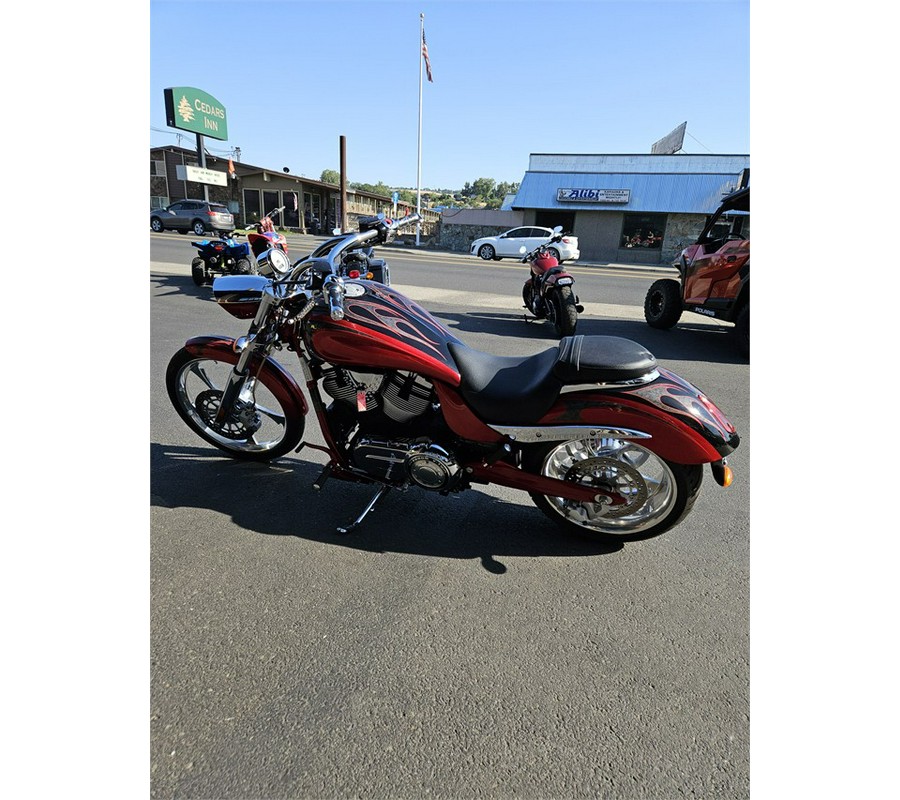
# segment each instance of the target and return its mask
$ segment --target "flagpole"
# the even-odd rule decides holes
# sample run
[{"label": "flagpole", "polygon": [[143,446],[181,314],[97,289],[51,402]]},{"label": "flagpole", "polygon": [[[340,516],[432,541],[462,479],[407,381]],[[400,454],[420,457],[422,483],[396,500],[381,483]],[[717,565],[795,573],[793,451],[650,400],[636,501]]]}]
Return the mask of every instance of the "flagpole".
[{"label": "flagpole", "polygon": [[[419,80],[419,99],[418,122],[418,147],[417,170],[417,215],[421,216],[421,168],[422,146],[422,109],[423,87],[423,49],[422,45],[424,34],[424,13],[420,13],[419,59],[420,63]],[[420,245],[421,218],[416,225],[416,246]]]}]

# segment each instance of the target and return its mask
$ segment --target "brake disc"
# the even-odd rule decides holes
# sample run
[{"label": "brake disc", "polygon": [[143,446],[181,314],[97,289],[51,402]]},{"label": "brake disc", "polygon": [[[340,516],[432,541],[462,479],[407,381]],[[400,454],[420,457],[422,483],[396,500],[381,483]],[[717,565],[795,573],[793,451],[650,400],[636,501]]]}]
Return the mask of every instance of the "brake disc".
[{"label": "brake disc", "polygon": [[640,472],[633,467],[617,459],[608,457],[592,457],[578,462],[567,471],[565,480],[600,488],[624,498],[626,502],[620,505],[607,505],[601,516],[622,518],[642,507],[648,498],[648,489]]},{"label": "brake disc", "polygon": [[237,440],[247,439],[254,435],[262,425],[262,419],[253,404],[240,401],[236,403],[233,411],[223,423],[216,423],[216,416],[222,399],[222,390],[206,390],[198,395],[195,402],[196,410],[206,424],[213,430],[225,437]]}]

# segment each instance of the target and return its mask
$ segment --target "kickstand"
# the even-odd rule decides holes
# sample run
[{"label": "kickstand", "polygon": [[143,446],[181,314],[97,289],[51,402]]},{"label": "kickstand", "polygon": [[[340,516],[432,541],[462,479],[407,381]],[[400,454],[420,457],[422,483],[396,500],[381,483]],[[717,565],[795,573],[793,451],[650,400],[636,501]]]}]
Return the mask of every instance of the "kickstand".
[{"label": "kickstand", "polygon": [[379,500],[389,491],[391,487],[386,485],[381,485],[375,494],[359,516],[348,527],[338,527],[337,532],[343,534],[347,534],[354,530],[363,520],[374,507]]}]

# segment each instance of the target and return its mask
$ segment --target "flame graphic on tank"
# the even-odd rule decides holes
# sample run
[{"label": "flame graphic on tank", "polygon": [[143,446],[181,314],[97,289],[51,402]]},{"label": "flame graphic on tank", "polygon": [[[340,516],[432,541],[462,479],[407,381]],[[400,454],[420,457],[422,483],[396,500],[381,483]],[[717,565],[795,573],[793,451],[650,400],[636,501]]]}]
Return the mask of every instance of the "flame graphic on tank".
[{"label": "flame graphic on tank", "polygon": [[370,300],[365,296],[358,298],[346,298],[345,303],[345,319],[356,324],[381,332],[432,352],[443,361],[453,363],[448,357],[446,346],[447,341],[458,341],[449,330],[432,317],[429,313],[408,298],[379,284],[367,283],[367,294],[373,295],[374,299]]}]

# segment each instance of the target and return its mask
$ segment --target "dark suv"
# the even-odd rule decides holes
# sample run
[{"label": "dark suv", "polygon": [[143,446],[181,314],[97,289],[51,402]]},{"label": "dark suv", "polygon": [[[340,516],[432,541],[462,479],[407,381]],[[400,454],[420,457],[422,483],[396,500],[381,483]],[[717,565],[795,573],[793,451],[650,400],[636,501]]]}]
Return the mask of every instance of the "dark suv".
[{"label": "dark suv", "polygon": [[725,197],[694,243],[684,249],[674,265],[679,271],[679,279],[659,279],[651,285],[645,298],[644,310],[647,323],[654,328],[669,329],[676,324],[685,310],[733,323],[738,348],[746,357],[750,354],[750,252],[749,229],[750,191],[748,186]]},{"label": "dark suv", "polygon": [[214,233],[235,231],[234,217],[223,204],[198,200],[183,200],[172,204],[164,209],[155,209],[150,211],[150,226],[152,231],[176,230],[182,233],[190,231],[201,237],[207,230]]}]

